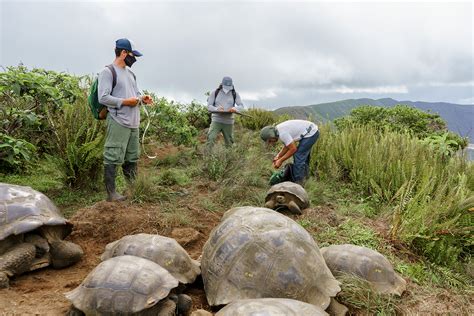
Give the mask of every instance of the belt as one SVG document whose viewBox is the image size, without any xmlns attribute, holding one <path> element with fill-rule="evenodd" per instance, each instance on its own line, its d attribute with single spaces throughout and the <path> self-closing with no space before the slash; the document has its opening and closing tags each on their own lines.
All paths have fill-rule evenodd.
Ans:
<svg viewBox="0 0 474 316">
<path fill-rule="evenodd" d="M 305 133 L 300 135 L 301 139 L 303 138 L 310 133 L 313 127 L 311 124 L 307 129 L 306 127 L 306 131 Z"/>
</svg>

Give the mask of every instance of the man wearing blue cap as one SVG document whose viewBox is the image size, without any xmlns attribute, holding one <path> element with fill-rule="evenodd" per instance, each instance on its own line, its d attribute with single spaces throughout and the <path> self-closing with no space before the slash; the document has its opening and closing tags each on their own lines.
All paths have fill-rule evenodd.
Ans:
<svg viewBox="0 0 474 316">
<path fill-rule="evenodd" d="M 137 173 L 137 162 L 140 154 L 139 145 L 139 135 L 140 113 L 139 106 L 144 103 L 150 105 L 153 101 L 151 97 L 147 95 L 141 95 L 138 89 L 135 76 L 130 68 L 135 62 L 137 57 L 143 56 L 140 52 L 136 50 L 133 43 L 125 38 L 116 40 L 115 53 L 116 58 L 113 63 L 107 66 L 100 72 L 98 80 L 98 92 L 99 102 L 107 106 L 107 131 L 104 152 L 104 178 L 107 195 L 107 201 L 122 201 L 126 198 L 116 192 L 115 187 L 116 169 L 117 165 L 122 165 L 123 173 L 128 183 L 134 180 Z"/>
<path fill-rule="evenodd" d="M 226 76 L 224 77 L 220 86 L 215 91 L 211 92 L 208 101 L 208 111 L 212 113 L 211 118 L 211 124 L 209 129 L 207 143 L 208 149 L 212 148 L 219 133 L 222 132 L 226 147 L 231 147 L 234 142 L 233 135 L 234 113 L 239 112 L 244 108 L 239 94 L 235 91 L 232 78 Z"/>
</svg>

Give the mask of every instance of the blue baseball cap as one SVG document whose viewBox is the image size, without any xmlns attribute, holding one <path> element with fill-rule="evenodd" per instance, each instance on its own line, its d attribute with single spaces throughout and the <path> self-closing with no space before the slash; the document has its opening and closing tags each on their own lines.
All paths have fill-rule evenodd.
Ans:
<svg viewBox="0 0 474 316">
<path fill-rule="evenodd" d="M 116 40 L 116 48 L 123 49 L 133 53 L 134 56 L 139 57 L 144 55 L 135 49 L 135 46 L 133 42 L 125 38 L 121 38 L 121 39 Z"/>
</svg>

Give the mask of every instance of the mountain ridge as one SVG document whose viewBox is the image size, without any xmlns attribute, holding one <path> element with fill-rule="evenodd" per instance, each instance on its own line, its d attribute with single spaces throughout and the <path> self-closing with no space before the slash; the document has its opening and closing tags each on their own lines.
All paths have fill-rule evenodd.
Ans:
<svg viewBox="0 0 474 316">
<path fill-rule="evenodd" d="M 439 114 L 446 122 L 449 130 L 459 134 L 463 137 L 468 137 L 470 143 L 474 143 L 474 105 L 465 105 L 443 102 L 407 101 L 409 100 L 400 101 L 390 98 L 373 99 L 367 98 L 361 98 L 359 99 L 348 99 L 332 102 L 322 103 L 303 106 L 291 106 L 279 108 L 273 111 L 278 115 L 285 114 L 289 114 L 294 117 L 300 119 L 307 119 L 311 117 L 314 120 L 321 122 L 333 121 L 336 118 L 350 114 L 351 110 L 359 106 L 366 105 L 374 106 L 391 107 L 401 104 L 411 106 L 426 111 Z"/>
</svg>

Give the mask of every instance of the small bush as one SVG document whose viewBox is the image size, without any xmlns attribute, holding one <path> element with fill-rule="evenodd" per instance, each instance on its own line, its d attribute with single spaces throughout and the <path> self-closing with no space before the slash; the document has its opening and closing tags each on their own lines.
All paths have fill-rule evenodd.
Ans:
<svg viewBox="0 0 474 316">
<path fill-rule="evenodd" d="M 198 133 L 197 128 L 190 124 L 186 112 L 181 110 L 182 106 L 172 101 L 169 101 L 165 98 L 158 98 L 151 93 L 153 96 L 155 101 L 153 105 L 142 108 L 143 116 L 141 123 L 141 129 L 144 133 L 146 129 L 146 141 L 154 140 L 165 143 L 170 142 L 174 143 L 176 145 L 191 145 L 196 143 L 195 135 L 196 137 Z"/>
<path fill-rule="evenodd" d="M 103 153 L 105 138 L 105 127 L 102 123 L 93 118 L 87 105 L 85 100 L 81 100 L 72 105 L 67 105 L 63 107 L 61 115 L 53 116 L 49 116 L 54 136 L 50 153 L 49 158 L 57 164 L 58 168 L 62 171 L 65 184 L 72 187 L 97 187 L 102 175 L 103 157 Z"/>
<path fill-rule="evenodd" d="M 189 184 L 191 180 L 188 176 L 183 170 L 173 169 L 165 169 L 159 178 L 159 184 L 169 186 L 177 185 L 182 186 Z"/>
<path fill-rule="evenodd" d="M 246 114 L 250 116 L 239 117 L 238 120 L 241 125 L 246 128 L 252 130 L 259 130 L 268 125 L 273 125 L 276 121 L 276 117 L 274 113 L 263 109 L 253 108 L 254 109 L 249 109 L 245 111 L 245 115 Z"/>
<path fill-rule="evenodd" d="M 0 172 L 7 173 L 11 173 L 18 172 L 25 169 L 32 160 L 36 151 L 36 147 L 32 144 L 22 139 L 16 139 L 0 132 Z"/>
<path fill-rule="evenodd" d="M 168 188 L 161 186 L 157 184 L 157 179 L 141 173 L 138 173 L 136 178 L 131 187 L 131 196 L 130 200 L 134 203 L 153 203 L 166 201 L 170 201 L 172 197 L 172 193 Z"/>
<path fill-rule="evenodd" d="M 207 106 L 201 104 L 196 102 L 197 101 L 193 101 L 189 104 L 185 104 L 180 106 L 181 110 L 185 113 L 185 116 L 189 124 L 197 129 L 204 129 L 210 125 L 210 116 L 208 111 Z"/>
</svg>

